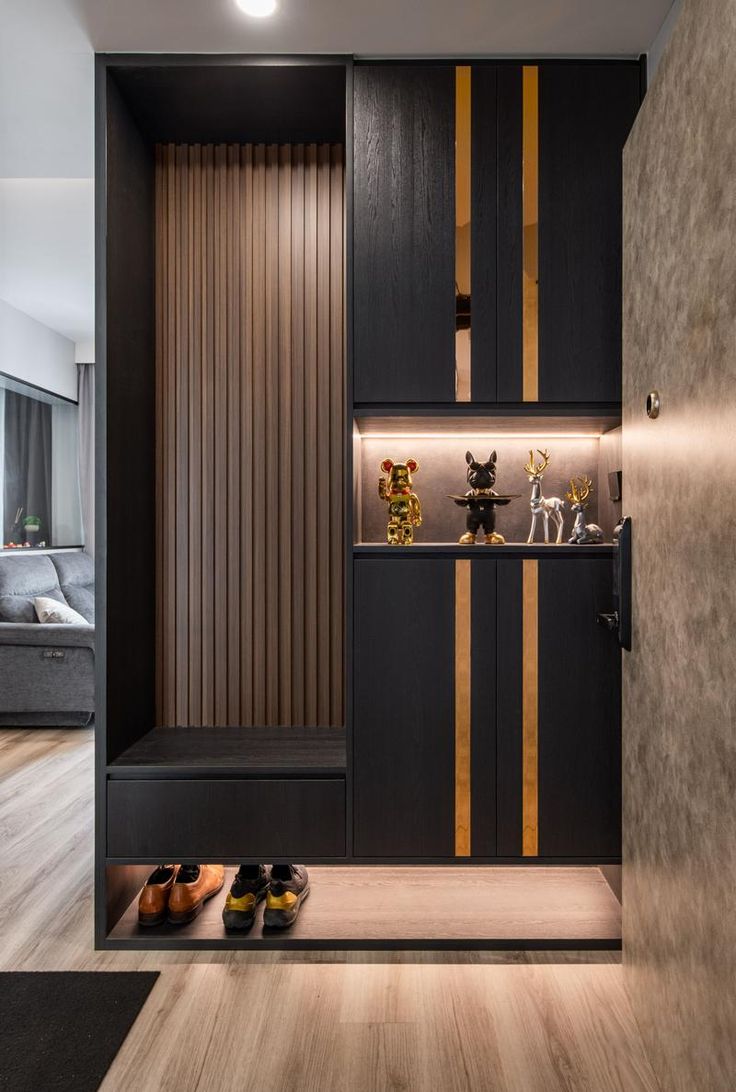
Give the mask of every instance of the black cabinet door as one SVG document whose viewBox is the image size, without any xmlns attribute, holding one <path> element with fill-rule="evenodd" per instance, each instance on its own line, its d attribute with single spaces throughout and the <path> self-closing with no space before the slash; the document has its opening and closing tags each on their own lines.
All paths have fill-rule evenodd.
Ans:
<svg viewBox="0 0 736 1092">
<path fill-rule="evenodd" d="M 354 786 L 354 852 L 357 857 L 451 857 L 454 852 L 454 566 L 451 560 L 403 557 L 356 559 L 354 574 L 354 719 L 353 738 Z"/>
<path fill-rule="evenodd" d="M 612 575 L 610 558 L 540 561 L 539 565 L 539 679 L 538 683 L 539 767 L 539 856 L 618 856 L 621 852 L 621 653 L 614 635 L 596 623 L 596 614 L 611 607 Z"/>
<path fill-rule="evenodd" d="M 371 403 L 406 401 L 433 402 L 455 400 L 455 312 L 454 257 L 455 249 L 454 66 L 356 65 L 354 79 L 354 394 L 356 402 Z"/>
<path fill-rule="evenodd" d="M 614 636 L 596 623 L 597 612 L 611 609 L 612 560 L 580 557 L 527 562 L 508 560 L 498 561 L 497 778 L 499 856 L 577 857 L 597 859 L 621 856 L 621 654 Z M 530 851 L 522 833 L 535 830 L 536 853 Z M 523 728 L 531 721 L 532 743 Z"/>
<path fill-rule="evenodd" d="M 539 65 L 539 399 L 544 402 L 619 401 L 621 397 L 621 313 L 622 151 L 640 103 L 640 69 L 637 63 L 595 64 L 565 64 Z"/>
</svg>

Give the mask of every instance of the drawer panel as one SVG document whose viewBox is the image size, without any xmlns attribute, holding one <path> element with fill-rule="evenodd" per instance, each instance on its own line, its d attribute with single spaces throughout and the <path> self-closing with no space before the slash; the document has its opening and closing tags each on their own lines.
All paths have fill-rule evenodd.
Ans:
<svg viewBox="0 0 736 1092">
<path fill-rule="evenodd" d="M 343 857 L 346 849 L 345 782 L 341 780 L 166 780 L 117 780 L 108 782 L 108 814 L 107 853 L 109 857 L 154 858 L 158 861 L 242 859 L 262 860 Z"/>
</svg>

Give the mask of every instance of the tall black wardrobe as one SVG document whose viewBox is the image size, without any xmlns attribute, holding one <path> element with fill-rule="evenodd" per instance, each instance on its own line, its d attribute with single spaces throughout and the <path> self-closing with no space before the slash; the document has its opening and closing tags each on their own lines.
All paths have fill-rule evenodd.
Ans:
<svg viewBox="0 0 736 1092">
<path fill-rule="evenodd" d="M 341 57 L 99 55 L 97 59 L 97 570 L 98 612 L 96 942 L 101 947 L 213 947 L 193 934 L 142 936 L 120 925 L 150 867 L 163 861 L 297 861 L 338 865 L 614 865 L 620 862 L 620 650 L 595 616 L 612 608 L 612 530 L 622 508 L 608 476 L 620 468 L 621 300 L 621 152 L 641 100 L 644 73 L 640 61 L 360 62 Z M 529 482 L 522 468 L 530 449 L 552 451 L 545 483 L 558 494 L 584 471 L 595 485 L 587 517 L 603 526 L 604 544 L 580 545 L 561 544 L 527 543 Z M 504 546 L 456 544 L 463 526 L 446 495 L 464 487 L 465 449 L 498 449 L 499 481 L 518 497 L 507 510 Z M 415 486 L 425 505 L 425 523 L 411 548 L 385 545 L 385 512 L 376 493 L 379 456 L 420 461 Z M 299 940 L 223 937 L 216 946 L 300 946 Z"/>
</svg>

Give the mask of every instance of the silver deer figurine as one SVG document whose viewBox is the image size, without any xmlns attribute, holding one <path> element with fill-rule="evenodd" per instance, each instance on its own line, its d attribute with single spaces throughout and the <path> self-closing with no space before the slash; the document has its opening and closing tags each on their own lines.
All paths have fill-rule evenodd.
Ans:
<svg viewBox="0 0 736 1092">
<path fill-rule="evenodd" d="M 589 544 L 603 542 L 603 531 L 598 525 L 591 523 L 586 525 L 585 518 L 588 498 L 593 490 L 592 481 L 586 476 L 577 478 L 577 486 L 575 479 L 570 479 L 570 492 L 565 494 L 571 505 L 572 511 L 576 513 L 576 517 L 571 536 L 568 542 L 572 544 Z"/>
<path fill-rule="evenodd" d="M 557 497 L 543 498 L 541 490 L 541 478 L 549 463 L 551 453 L 537 449 L 542 458 L 542 462 L 537 465 L 534 461 L 534 453 L 531 449 L 529 461 L 523 468 L 529 476 L 528 480 L 532 485 L 530 504 L 532 516 L 531 528 L 527 543 L 533 543 L 538 518 L 542 515 L 544 522 L 544 542 L 549 544 L 549 522 L 551 517 L 557 529 L 555 543 L 560 544 L 562 540 L 564 519 L 563 512 L 565 501 Z"/>
</svg>

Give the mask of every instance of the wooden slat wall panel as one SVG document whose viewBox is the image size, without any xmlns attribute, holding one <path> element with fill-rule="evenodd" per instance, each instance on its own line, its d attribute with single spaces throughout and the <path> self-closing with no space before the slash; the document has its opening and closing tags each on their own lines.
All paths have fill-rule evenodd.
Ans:
<svg viewBox="0 0 736 1092">
<path fill-rule="evenodd" d="M 344 157 L 341 145 L 162 145 L 156 151 L 157 476 L 157 718 L 159 724 L 220 725 L 340 725 L 343 720 Z"/>
</svg>

